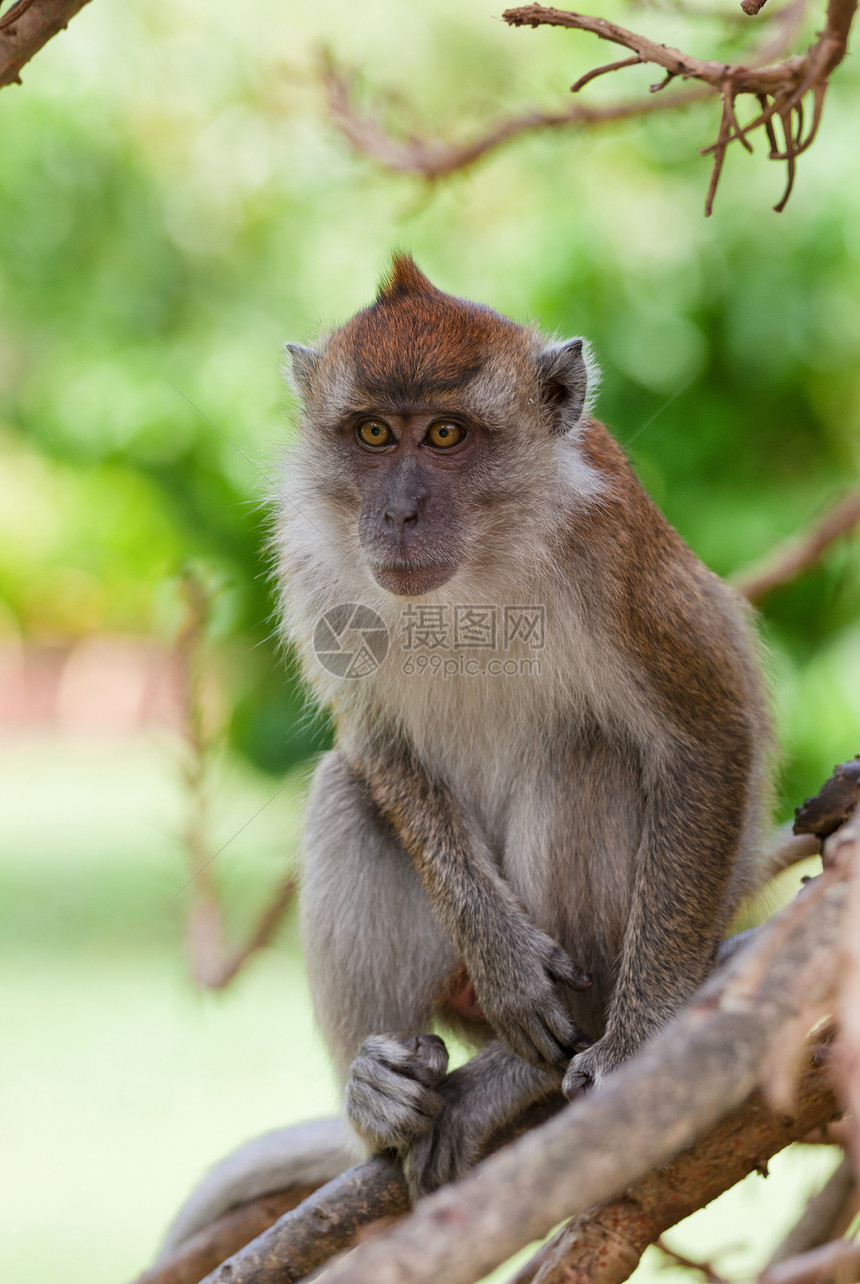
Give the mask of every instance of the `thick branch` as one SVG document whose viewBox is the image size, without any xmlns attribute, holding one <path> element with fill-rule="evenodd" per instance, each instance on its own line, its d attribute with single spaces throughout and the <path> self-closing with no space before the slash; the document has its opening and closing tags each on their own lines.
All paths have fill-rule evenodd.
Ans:
<svg viewBox="0 0 860 1284">
<path fill-rule="evenodd" d="M 704 1134 L 752 1092 L 772 1038 L 816 995 L 810 976 L 818 977 L 838 938 L 846 891 L 835 869 L 822 876 L 703 988 L 696 1002 L 647 1048 L 593 1093 L 480 1166 L 464 1180 L 423 1200 L 413 1216 L 356 1248 L 326 1269 L 327 1284 L 404 1284 L 467 1284 L 567 1217 L 615 1195 Z M 277 1234 L 283 1223 L 303 1216 L 294 1212 L 206 1278 L 208 1284 L 274 1284 L 297 1278 Z"/>
<path fill-rule="evenodd" d="M 0 18 L 0 88 L 13 83 L 21 84 L 20 70 L 50 39 L 66 27 L 71 19 L 84 7 L 88 0 L 20 0 Z"/>
<path fill-rule="evenodd" d="M 774 1154 L 805 1135 L 807 1122 L 811 1128 L 831 1121 L 839 1109 L 826 1072 L 826 1048 L 819 1048 L 810 1057 L 800 1080 L 792 1118 L 771 1109 L 758 1091 L 720 1123 L 717 1128 L 667 1167 L 656 1170 L 626 1190 L 623 1196 L 593 1208 L 570 1222 L 538 1256 L 517 1274 L 512 1284 L 617 1284 L 633 1273 L 644 1250 L 668 1229 L 765 1164 Z"/>
<path fill-rule="evenodd" d="M 735 587 L 752 602 L 757 602 L 776 588 L 792 581 L 816 564 L 836 541 L 852 532 L 860 523 L 860 491 L 856 491 L 844 498 L 804 536 L 792 538 L 769 555 L 764 565 L 740 573 L 734 580 Z"/>
</svg>

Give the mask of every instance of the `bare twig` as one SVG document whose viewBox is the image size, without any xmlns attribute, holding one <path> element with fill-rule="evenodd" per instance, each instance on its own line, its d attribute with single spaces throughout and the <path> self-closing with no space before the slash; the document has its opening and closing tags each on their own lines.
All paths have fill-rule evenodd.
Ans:
<svg viewBox="0 0 860 1284">
<path fill-rule="evenodd" d="M 759 1278 L 759 1284 L 850 1284 L 858 1279 L 860 1268 L 860 1245 L 855 1241 L 842 1239 L 827 1244 L 777 1265 L 769 1266 Z"/>
<path fill-rule="evenodd" d="M 757 602 L 773 590 L 792 581 L 819 562 L 826 551 L 839 539 L 852 533 L 860 522 L 860 491 L 855 491 L 843 498 L 813 527 L 803 535 L 793 537 L 770 554 L 763 565 L 742 571 L 733 580 L 736 588 L 752 602 Z M 818 127 L 814 121 L 813 129 Z"/>
<path fill-rule="evenodd" d="M 488 152 L 520 135 L 542 129 L 572 126 L 587 127 L 609 124 L 632 117 L 681 108 L 713 97 L 715 91 L 706 85 L 662 98 L 648 97 L 593 107 L 578 103 L 557 111 L 527 111 L 499 119 L 475 139 L 453 143 L 439 138 L 414 136 L 396 137 L 382 124 L 379 109 L 363 109 L 357 104 L 353 77 L 335 65 L 329 53 L 323 57 L 321 76 L 327 90 L 331 119 L 355 150 L 371 157 L 392 172 L 415 174 L 431 182 L 472 166 Z M 794 0 L 773 19 L 775 35 L 750 56 L 752 66 L 780 56 L 791 45 L 809 0 Z M 643 61 L 639 56 L 598 67 L 579 79 L 572 87 L 574 93 L 596 77 Z"/>
<path fill-rule="evenodd" d="M 490 151 L 520 135 L 548 128 L 607 124 L 645 114 L 683 107 L 710 97 L 712 92 L 703 86 L 665 99 L 636 99 L 619 104 L 592 107 L 579 103 L 554 111 L 527 111 L 501 119 L 476 138 L 461 143 L 413 136 L 401 139 L 393 136 L 382 124 L 378 112 L 363 110 L 356 103 L 353 79 L 326 57 L 322 74 L 327 93 L 332 121 L 355 150 L 368 156 L 393 172 L 418 175 L 431 182 L 468 168 Z"/>
<path fill-rule="evenodd" d="M 20 73 L 25 64 L 56 34 L 65 29 L 69 22 L 84 6 L 89 0 L 18 0 L 0 19 L 0 88 L 13 84 L 21 84 Z"/>
<path fill-rule="evenodd" d="M 212 850 L 208 835 L 208 777 L 215 739 L 203 692 L 207 624 L 212 603 L 210 590 L 195 569 L 188 569 L 181 580 L 186 609 L 175 646 L 185 736 L 189 751 L 184 770 L 188 804 L 184 836 L 190 863 L 189 951 L 194 981 L 209 989 L 223 989 L 253 955 L 269 944 L 296 892 L 296 879 L 288 875 L 280 881 L 244 944 L 233 949 L 227 945 L 220 900 L 214 876 Z"/>
<path fill-rule="evenodd" d="M 571 93 L 577 93 L 593 80 L 603 75 L 629 66 L 640 65 L 642 61 L 638 54 L 633 57 L 609 63 L 593 69 L 581 77 L 571 85 Z"/>
<path fill-rule="evenodd" d="M 820 1191 L 811 1197 L 798 1221 L 772 1254 L 768 1268 L 822 1245 L 846 1232 L 857 1208 L 857 1192 L 851 1160 L 844 1158 Z"/>
<path fill-rule="evenodd" d="M 845 55 L 848 36 L 856 12 L 857 0 L 828 0 L 826 27 L 804 55 L 794 56 L 776 64 L 761 66 L 744 63 L 733 65 L 703 60 L 657 42 L 604 19 L 547 7 L 536 3 L 505 11 L 503 17 L 510 25 L 535 27 L 545 25 L 586 31 L 630 50 L 642 61 L 663 67 L 669 78 L 695 79 L 718 91 L 723 102 L 717 141 L 702 151 L 714 153 L 714 163 L 706 204 L 706 214 L 710 214 L 721 172 L 726 149 L 732 141 L 745 141 L 752 130 L 765 126 L 771 147 L 770 158 L 787 162 L 787 185 L 783 198 L 774 209 L 783 210 L 793 187 L 797 156 L 811 144 L 819 125 L 829 76 Z M 741 128 L 735 118 L 734 101 L 739 94 L 750 94 L 759 98 L 763 110 L 754 120 Z M 808 139 L 802 140 L 802 101 L 812 91 L 816 110 Z M 785 133 L 785 149 L 777 147 L 770 122 L 775 115 L 781 120 Z"/>
<path fill-rule="evenodd" d="M 690 1258 L 667 1245 L 661 1238 L 655 1241 L 656 1246 L 671 1264 L 678 1265 L 695 1272 L 703 1277 L 707 1284 L 728 1284 L 727 1278 L 715 1270 L 711 1263 Z"/>
<path fill-rule="evenodd" d="M 557 1221 L 613 1196 L 707 1132 L 753 1090 L 769 1043 L 808 997 L 809 967 L 836 946 L 847 894 L 836 867 L 805 888 L 804 894 L 710 981 L 694 1002 L 667 1030 L 594 1092 L 483 1164 L 462 1181 L 427 1198 L 410 1217 L 326 1267 L 327 1284 L 352 1284 L 373 1279 L 374 1284 L 464 1284 L 502 1262 L 524 1244 L 545 1234 Z M 278 1225 L 207 1277 L 207 1284 L 269 1284 L 295 1278 L 278 1241 Z"/>
</svg>

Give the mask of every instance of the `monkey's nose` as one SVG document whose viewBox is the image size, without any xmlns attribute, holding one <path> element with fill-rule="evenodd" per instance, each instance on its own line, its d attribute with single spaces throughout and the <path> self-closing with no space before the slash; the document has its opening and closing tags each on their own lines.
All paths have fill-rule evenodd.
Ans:
<svg viewBox="0 0 860 1284">
<path fill-rule="evenodd" d="M 399 533 L 417 524 L 419 515 L 419 506 L 417 500 L 412 500 L 399 504 L 390 505 L 385 509 L 383 517 L 385 525 Z"/>
</svg>

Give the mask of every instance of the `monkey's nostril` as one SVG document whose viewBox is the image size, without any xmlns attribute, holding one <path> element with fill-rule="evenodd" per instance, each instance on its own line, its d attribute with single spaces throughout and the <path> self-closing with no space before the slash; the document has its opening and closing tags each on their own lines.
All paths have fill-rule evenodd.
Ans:
<svg viewBox="0 0 860 1284">
<path fill-rule="evenodd" d="M 399 531 L 407 527 L 413 527 L 418 523 L 419 515 L 416 508 L 411 508 L 405 511 L 398 511 L 395 509 L 388 509 L 384 511 L 383 516 L 384 523 L 388 527 L 392 527 Z"/>
</svg>

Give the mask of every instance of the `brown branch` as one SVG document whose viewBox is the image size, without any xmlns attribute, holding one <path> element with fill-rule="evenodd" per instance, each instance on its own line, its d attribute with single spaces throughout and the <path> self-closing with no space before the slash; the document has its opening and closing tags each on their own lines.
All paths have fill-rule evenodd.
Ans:
<svg viewBox="0 0 860 1284">
<path fill-rule="evenodd" d="M 799 1220 L 778 1246 L 772 1255 L 767 1269 L 828 1242 L 846 1232 L 857 1208 L 857 1193 L 851 1161 L 844 1157 L 824 1186 L 810 1198 Z"/>
<path fill-rule="evenodd" d="M 422 1202 L 411 1216 L 326 1267 L 327 1284 L 404 1284 L 466 1284 L 504 1261 L 523 1245 L 546 1234 L 555 1223 L 615 1195 L 704 1135 L 751 1093 L 771 1041 L 804 1004 L 818 1000 L 810 977 L 838 940 L 846 896 L 838 865 L 807 886 L 799 898 L 703 987 L 696 1001 L 663 1033 L 591 1095 L 505 1149 L 454 1186 L 444 1188 Z M 302 1224 L 320 1239 L 317 1221 L 296 1210 L 206 1278 L 208 1284 L 272 1284 L 296 1278 L 293 1263 L 278 1231 L 285 1223 Z"/>
<path fill-rule="evenodd" d="M 743 12 L 749 16 L 757 16 L 766 3 L 766 0 L 741 0 L 740 6 Z"/>
<path fill-rule="evenodd" d="M 858 1279 L 860 1268 L 860 1244 L 852 1240 L 835 1241 L 767 1269 L 759 1278 L 759 1284 L 850 1284 Z"/>
<path fill-rule="evenodd" d="M 712 97 L 711 91 L 705 87 L 690 90 L 662 100 L 636 99 L 624 103 L 593 107 L 580 103 L 555 111 L 528 111 L 499 120 L 478 137 L 462 142 L 448 142 L 441 139 L 414 137 L 397 139 L 382 125 L 378 113 L 363 110 L 356 104 L 353 79 L 327 58 L 323 63 L 322 78 L 327 91 L 330 116 L 334 124 L 356 151 L 370 157 L 392 172 L 417 175 L 429 181 L 434 181 L 470 167 L 490 151 L 520 135 L 548 128 L 603 125 L 645 114 L 683 107 Z"/>
<path fill-rule="evenodd" d="M 815 97 L 816 119 L 809 142 L 814 137 L 819 125 L 828 76 L 843 59 L 858 0 L 828 0 L 826 27 L 805 53 L 768 66 L 749 62 L 732 65 L 700 59 L 654 41 L 605 19 L 546 7 L 536 3 L 505 11 L 502 18 L 511 25 L 535 27 L 545 25 L 585 31 L 630 50 L 641 60 L 663 67 L 669 78 L 695 79 L 720 92 L 723 106 L 717 141 L 702 151 L 714 154 L 714 164 L 706 202 L 706 213 L 710 215 L 728 144 L 737 140 L 745 141 L 751 130 L 765 126 L 771 146 L 770 158 L 785 160 L 787 167 L 787 186 L 783 197 L 775 208 L 779 212 L 784 208 L 794 185 L 797 156 L 803 148 L 800 143 L 801 121 L 797 139 L 792 126 L 793 113 L 799 113 L 804 96 L 811 91 Z M 762 112 L 750 123 L 740 128 L 735 119 L 733 101 L 741 92 L 764 99 Z M 770 121 L 776 114 L 783 121 L 786 137 L 784 152 L 776 146 Z M 750 4 L 761 6 L 758 0 L 750 0 Z"/>
<path fill-rule="evenodd" d="M 814 835 L 820 839 L 827 839 L 846 823 L 860 803 L 860 755 L 852 759 L 836 765 L 831 775 L 825 782 L 817 794 L 804 800 L 803 804 L 796 809 L 794 832 L 799 835 Z"/>
<path fill-rule="evenodd" d="M 84 6 L 89 0 L 19 0 L 0 19 L 0 88 L 21 82 L 20 72 L 24 66 L 51 38 L 66 28 L 69 22 Z"/>
<path fill-rule="evenodd" d="M 763 565 L 742 571 L 732 578 L 735 587 L 752 602 L 757 602 L 775 589 L 789 583 L 818 563 L 829 548 L 838 540 L 852 533 L 860 522 L 860 491 L 855 491 L 845 497 L 812 528 L 804 535 L 794 536 L 769 554 Z M 813 119 L 813 129 L 817 129 L 817 119 Z M 821 115 L 816 102 L 816 117 Z"/>
<path fill-rule="evenodd" d="M 634 57 L 609 63 L 593 69 L 582 76 L 571 85 L 570 92 L 576 94 L 593 80 L 605 74 L 630 66 L 641 65 L 642 59 L 636 54 Z"/>
<path fill-rule="evenodd" d="M 727 78 L 731 78 L 736 92 L 771 93 L 788 85 L 799 85 L 808 71 L 808 55 L 796 56 L 771 66 L 759 67 L 743 64 L 732 67 L 722 62 L 702 60 L 670 46 L 660 44 L 606 19 L 557 9 L 535 3 L 504 11 L 502 17 L 509 25 L 538 27 L 544 25 L 586 31 L 602 39 L 628 48 L 643 61 L 655 64 L 676 75 L 699 80 L 720 92 Z M 831 7 L 836 3 L 852 4 L 852 0 L 831 0 Z"/>
<path fill-rule="evenodd" d="M 713 1131 L 667 1167 L 652 1172 L 626 1190 L 622 1196 L 592 1208 L 568 1224 L 532 1262 L 523 1267 L 510 1284 L 572 1284 L 583 1280 L 591 1284 L 617 1284 L 635 1270 L 645 1249 L 663 1233 L 756 1170 L 787 1145 L 804 1138 L 807 1120 L 814 1126 L 824 1125 L 838 1113 L 838 1105 L 827 1075 L 825 1049 L 820 1048 L 807 1057 L 791 1116 L 774 1110 L 757 1091 Z"/>
<path fill-rule="evenodd" d="M 713 1268 L 711 1263 L 691 1258 L 673 1249 L 659 1238 L 654 1244 L 668 1261 L 668 1263 L 684 1267 L 686 1269 L 694 1271 L 702 1276 L 707 1284 L 729 1284 L 728 1280 Z"/>
</svg>

